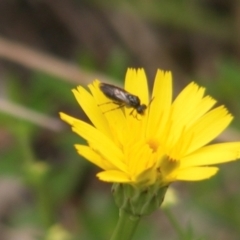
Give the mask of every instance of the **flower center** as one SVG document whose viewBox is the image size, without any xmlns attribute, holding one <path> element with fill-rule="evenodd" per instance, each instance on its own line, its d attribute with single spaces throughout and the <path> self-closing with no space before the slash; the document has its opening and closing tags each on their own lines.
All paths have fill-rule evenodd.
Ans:
<svg viewBox="0 0 240 240">
<path fill-rule="evenodd" d="M 156 139 L 149 139 L 147 142 L 147 143 L 149 146 L 153 151 L 154 152 L 156 152 L 159 146 L 159 141 Z"/>
</svg>

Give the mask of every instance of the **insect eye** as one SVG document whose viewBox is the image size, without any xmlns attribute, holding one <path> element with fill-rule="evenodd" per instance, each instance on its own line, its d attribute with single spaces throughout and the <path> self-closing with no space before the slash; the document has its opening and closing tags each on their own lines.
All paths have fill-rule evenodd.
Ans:
<svg viewBox="0 0 240 240">
<path fill-rule="evenodd" d="M 138 113 L 143 114 L 145 111 L 147 107 L 145 104 L 140 105 L 137 109 Z"/>
</svg>

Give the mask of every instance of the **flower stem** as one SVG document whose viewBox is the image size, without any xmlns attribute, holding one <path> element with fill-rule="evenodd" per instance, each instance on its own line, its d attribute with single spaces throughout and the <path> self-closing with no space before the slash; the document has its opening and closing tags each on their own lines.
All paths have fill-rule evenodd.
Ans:
<svg viewBox="0 0 240 240">
<path fill-rule="evenodd" d="M 184 235 L 184 230 L 182 229 L 180 224 L 173 215 L 169 208 L 166 208 L 164 211 L 172 225 L 176 231 L 179 237 L 179 239 L 182 239 Z"/>
<path fill-rule="evenodd" d="M 110 240 L 131 240 L 135 232 L 135 231 L 140 219 L 140 217 L 131 215 L 123 210 L 120 210 L 119 215 L 119 219 L 116 227 L 112 236 Z"/>
</svg>

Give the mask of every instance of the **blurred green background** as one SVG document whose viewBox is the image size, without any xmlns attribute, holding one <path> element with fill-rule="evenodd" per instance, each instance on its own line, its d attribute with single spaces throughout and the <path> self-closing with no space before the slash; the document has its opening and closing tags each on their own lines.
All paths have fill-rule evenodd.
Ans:
<svg viewBox="0 0 240 240">
<path fill-rule="evenodd" d="M 98 169 L 77 155 L 73 145 L 82 141 L 78 136 L 71 132 L 70 128 L 59 120 L 58 112 L 62 111 L 79 118 L 87 120 L 74 98 L 70 90 L 78 85 L 85 86 L 97 77 L 101 81 L 115 82 L 122 85 L 127 67 L 144 67 L 151 87 L 157 68 L 173 71 L 175 95 L 192 80 L 208 88 L 207 92 L 228 108 L 235 117 L 233 124 L 217 141 L 235 141 L 240 139 L 240 105 L 239 101 L 240 89 L 240 0 L 148 0 L 128 1 L 60 0 L 56 1 L 42 0 L 0 0 L 0 174 L 0 240 L 31 240 L 35 239 L 56 240 L 102 240 L 109 239 L 118 219 L 118 212 L 110 192 L 111 185 L 97 181 L 95 175 Z M 141 222 L 134 240 L 158 239 L 211 240 L 240 240 L 240 162 L 236 162 L 220 166 L 221 171 L 212 179 L 200 182 L 181 182 L 172 184 L 178 198 L 175 205 L 147 217 Z"/>
</svg>

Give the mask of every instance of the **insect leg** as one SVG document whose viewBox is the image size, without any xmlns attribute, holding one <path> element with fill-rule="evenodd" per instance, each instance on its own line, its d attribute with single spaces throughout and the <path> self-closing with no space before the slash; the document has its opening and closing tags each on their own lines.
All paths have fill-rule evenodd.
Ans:
<svg viewBox="0 0 240 240">
<path fill-rule="evenodd" d="M 100 104 L 97 105 L 100 106 L 108 104 L 113 103 L 112 100 L 111 102 L 107 102 Z"/>
<path fill-rule="evenodd" d="M 104 114 L 108 112 L 114 111 L 114 110 L 122 108 L 126 105 L 124 104 L 118 104 L 118 107 L 108 110 L 102 113 Z M 116 103 L 115 102 L 115 104 L 116 104 Z"/>
<path fill-rule="evenodd" d="M 133 113 L 135 109 L 133 108 L 131 112 L 130 111 L 129 115 L 133 115 Z"/>
<path fill-rule="evenodd" d="M 131 115 L 138 120 L 140 120 L 138 117 L 138 113 L 136 112 L 135 116 L 134 113 L 135 109 L 133 108 L 131 112 L 128 114 Z"/>
</svg>

